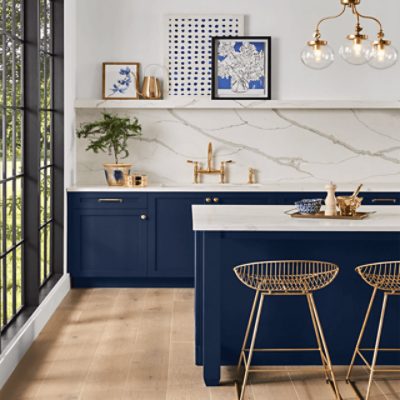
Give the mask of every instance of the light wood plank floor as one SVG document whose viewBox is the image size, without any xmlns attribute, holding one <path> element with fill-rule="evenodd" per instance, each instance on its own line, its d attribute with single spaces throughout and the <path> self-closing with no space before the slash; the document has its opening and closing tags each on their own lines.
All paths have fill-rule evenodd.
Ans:
<svg viewBox="0 0 400 400">
<path fill-rule="evenodd" d="M 2 391 L 1 400 L 194 400 L 235 400 L 235 393 L 233 385 L 234 369 L 223 368 L 223 384 L 216 388 L 208 388 L 203 385 L 201 368 L 194 366 L 193 291 L 188 289 L 92 289 L 88 290 L 72 290 L 24 358 Z M 320 400 L 333 398 L 330 390 L 318 372 L 287 372 L 283 367 L 281 373 L 271 373 L 262 377 L 253 378 L 249 387 L 246 400 Z M 373 386 L 373 399 L 391 400 L 400 399 L 400 381 L 382 380 Z M 353 390 L 343 382 L 344 368 L 337 368 L 340 389 L 344 399 L 357 399 Z M 365 390 L 366 382 L 365 378 L 359 385 L 361 390 Z M 364 372 L 357 369 L 356 374 Z"/>
</svg>

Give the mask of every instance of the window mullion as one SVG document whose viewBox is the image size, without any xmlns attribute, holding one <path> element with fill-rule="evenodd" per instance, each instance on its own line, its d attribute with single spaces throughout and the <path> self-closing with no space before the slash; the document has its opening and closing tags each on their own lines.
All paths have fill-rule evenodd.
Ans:
<svg viewBox="0 0 400 400">
<path fill-rule="evenodd" d="M 25 306 L 37 306 L 39 302 L 40 279 L 39 274 L 39 251 L 40 241 L 39 237 L 40 213 L 40 176 L 39 172 L 40 160 L 40 118 L 39 114 L 40 104 L 40 78 L 39 43 L 39 0 L 25 1 L 24 20 L 25 45 L 24 50 L 24 71 L 25 75 L 24 84 L 25 103 L 24 122 L 24 148 L 30 150 L 24 152 L 25 183 L 24 188 L 24 227 L 25 235 L 24 256 Z"/>
<path fill-rule="evenodd" d="M 63 112 L 64 106 L 64 32 L 63 28 L 64 14 L 64 0 L 52 0 L 52 22 L 53 26 L 52 39 L 52 47 L 51 52 L 54 53 L 52 73 L 52 103 L 51 107 L 55 110 L 52 114 L 53 115 L 52 126 L 52 159 L 51 163 L 55 165 L 52 169 L 53 194 L 51 202 L 52 208 L 52 217 L 54 221 L 52 228 L 53 246 L 51 257 L 54 274 L 63 274 L 63 249 L 64 201 L 64 116 Z"/>
</svg>

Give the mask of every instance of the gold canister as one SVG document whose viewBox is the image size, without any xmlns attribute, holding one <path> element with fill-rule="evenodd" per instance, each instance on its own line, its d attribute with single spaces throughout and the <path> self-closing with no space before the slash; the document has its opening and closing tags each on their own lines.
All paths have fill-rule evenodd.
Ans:
<svg viewBox="0 0 400 400">
<path fill-rule="evenodd" d="M 158 78 L 154 76 L 145 76 L 143 82 L 141 94 L 142 94 L 143 98 L 151 100 L 157 100 L 161 98 L 162 94 L 160 82 Z"/>
<path fill-rule="evenodd" d="M 341 216 L 353 216 L 356 214 L 357 210 L 361 205 L 363 198 L 359 197 L 347 196 L 340 196 L 338 197 L 337 198 L 337 204 L 339 208 L 339 212 Z"/>
<path fill-rule="evenodd" d="M 146 175 L 136 174 L 130 174 L 132 175 L 127 175 L 125 179 L 125 186 L 133 188 L 136 187 L 146 187 L 148 182 L 147 177 Z"/>
</svg>

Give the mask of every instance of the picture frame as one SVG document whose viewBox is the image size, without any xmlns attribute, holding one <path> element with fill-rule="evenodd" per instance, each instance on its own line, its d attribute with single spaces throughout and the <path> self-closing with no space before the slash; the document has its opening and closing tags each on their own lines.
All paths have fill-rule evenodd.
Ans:
<svg viewBox="0 0 400 400">
<path fill-rule="evenodd" d="M 140 64 L 137 62 L 103 62 L 102 67 L 103 82 L 102 85 L 102 96 L 104 100 L 135 100 L 139 99 L 139 72 Z"/>
<path fill-rule="evenodd" d="M 212 40 L 212 92 L 211 96 L 212 100 L 271 100 L 271 36 L 215 36 Z"/>
</svg>

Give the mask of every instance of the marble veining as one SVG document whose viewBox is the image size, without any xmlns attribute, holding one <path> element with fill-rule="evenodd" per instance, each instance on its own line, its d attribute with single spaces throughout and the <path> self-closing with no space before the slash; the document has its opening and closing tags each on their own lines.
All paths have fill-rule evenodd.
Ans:
<svg viewBox="0 0 400 400">
<path fill-rule="evenodd" d="M 130 142 L 130 158 L 126 161 L 133 162 L 135 171 L 146 172 L 152 184 L 183 185 L 192 183 L 192 166 L 185 163 L 187 159 L 195 159 L 206 162 L 207 142 L 212 141 L 214 146 L 216 161 L 229 158 L 235 160 L 234 164 L 229 165 L 228 180 L 234 183 L 246 183 L 249 167 L 256 168 L 258 182 L 262 184 L 279 184 L 300 183 L 323 184 L 332 180 L 340 184 L 354 184 L 360 182 L 371 184 L 390 184 L 395 189 L 400 182 L 400 110 L 368 109 L 260 109 L 255 108 L 228 108 L 210 109 L 178 108 L 152 109 L 122 109 L 118 111 L 124 115 L 138 117 L 143 127 L 143 136 Z M 104 185 L 102 163 L 112 161 L 105 153 L 96 155 L 85 151 L 86 144 L 80 139 L 77 143 L 77 185 Z M 77 125 L 97 118 L 102 110 L 96 109 L 77 108 Z M 204 182 L 210 185 L 217 182 L 217 176 L 206 176 Z"/>
</svg>

